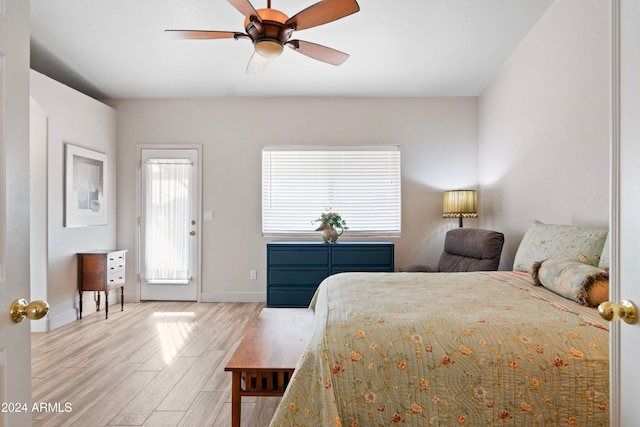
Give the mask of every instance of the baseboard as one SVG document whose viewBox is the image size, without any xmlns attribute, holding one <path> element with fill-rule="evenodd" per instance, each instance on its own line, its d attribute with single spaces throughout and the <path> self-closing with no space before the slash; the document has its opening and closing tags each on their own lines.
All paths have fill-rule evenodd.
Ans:
<svg viewBox="0 0 640 427">
<path fill-rule="evenodd" d="M 137 292 L 133 292 L 131 293 L 125 292 L 124 296 L 124 300 L 125 304 L 128 303 L 136 303 L 140 302 L 140 297 L 138 293 Z"/>
<path fill-rule="evenodd" d="M 62 313 L 54 316 L 47 316 L 48 327 L 47 331 L 56 329 L 77 320 L 77 309 L 73 308 Z"/>
<path fill-rule="evenodd" d="M 50 330 L 49 327 L 49 318 L 39 320 L 35 321 L 35 320 L 30 322 L 31 332 L 47 332 Z"/>
<path fill-rule="evenodd" d="M 266 296 L 264 292 L 202 292 L 201 295 L 201 302 L 266 302 Z"/>
<path fill-rule="evenodd" d="M 32 326 L 32 332 L 45 332 L 56 329 L 74 321 L 78 320 L 79 301 L 79 297 L 76 293 L 75 300 L 75 307 L 58 314 L 53 315 L 51 309 L 48 315 L 45 319 L 47 325 L 42 325 Z M 100 294 L 102 298 L 101 302 L 100 311 L 96 311 L 96 303 L 93 299 L 88 297 L 92 294 L 87 292 L 84 296 L 83 301 L 83 317 L 94 313 L 98 313 L 104 316 L 104 293 Z M 114 307 L 119 304 L 118 297 L 114 291 L 109 294 L 109 303 L 110 307 Z"/>
<path fill-rule="evenodd" d="M 264 292 L 205 292 L 201 294 L 201 302 L 266 302 L 266 296 Z M 78 308 L 73 308 L 56 315 L 49 314 L 46 318 L 39 321 L 33 321 L 31 332 L 47 332 L 61 327 L 78 319 Z M 91 314 L 95 313 L 95 301 L 89 300 L 85 297 L 83 310 L 85 316 Z M 109 294 L 109 303 L 111 307 L 115 307 L 119 303 L 114 292 Z M 125 294 L 125 302 L 136 302 L 136 294 Z M 104 316 L 104 300 L 101 304 L 101 309 L 98 313 Z"/>
<path fill-rule="evenodd" d="M 266 302 L 266 295 L 262 292 L 203 292 L 201 295 L 200 302 Z M 125 293 L 125 303 L 133 303 L 140 302 L 140 296 L 136 293 Z"/>
</svg>

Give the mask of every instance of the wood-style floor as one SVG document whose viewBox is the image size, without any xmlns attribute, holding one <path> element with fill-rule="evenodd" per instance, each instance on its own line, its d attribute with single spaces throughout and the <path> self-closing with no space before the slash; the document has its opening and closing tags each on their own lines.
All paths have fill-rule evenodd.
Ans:
<svg viewBox="0 0 640 427">
<path fill-rule="evenodd" d="M 251 323 L 264 305 L 260 303 L 212 303 L 147 302 L 125 304 L 124 313 L 114 304 L 111 308 L 108 321 L 104 319 L 104 311 L 83 314 L 83 319 L 50 332 L 32 334 L 32 370 L 33 402 L 53 404 L 59 403 L 60 412 L 38 412 L 33 415 L 33 426 L 146 426 L 227 427 L 231 425 L 231 374 L 222 370 Z M 243 398 L 242 426 L 267 427 L 280 398 Z"/>
</svg>

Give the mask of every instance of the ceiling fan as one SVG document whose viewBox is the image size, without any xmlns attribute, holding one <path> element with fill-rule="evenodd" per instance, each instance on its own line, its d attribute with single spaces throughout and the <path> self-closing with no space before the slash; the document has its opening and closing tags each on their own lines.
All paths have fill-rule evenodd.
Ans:
<svg viewBox="0 0 640 427">
<path fill-rule="evenodd" d="M 227 0 L 246 17 L 244 24 L 246 33 L 227 31 L 188 30 L 164 30 L 168 35 L 180 39 L 248 39 L 252 41 L 255 51 L 251 58 L 247 67 L 247 73 L 254 73 L 264 71 L 270 59 L 275 58 L 282 54 L 285 45 L 300 53 L 320 61 L 334 65 L 340 65 L 349 58 L 348 54 L 325 46 L 301 40 L 291 40 L 292 32 L 306 29 L 328 23 L 358 12 L 360 8 L 356 0 L 323 0 L 308 7 L 290 18 L 282 12 L 271 8 L 271 1 L 267 0 L 267 8 L 256 10 L 249 0 Z"/>
</svg>

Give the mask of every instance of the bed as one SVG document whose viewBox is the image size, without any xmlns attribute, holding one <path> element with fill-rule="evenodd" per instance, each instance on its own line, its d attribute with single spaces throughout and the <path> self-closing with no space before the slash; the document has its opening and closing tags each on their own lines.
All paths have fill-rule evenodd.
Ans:
<svg viewBox="0 0 640 427">
<path fill-rule="evenodd" d="M 555 265 L 544 271 L 544 260 L 560 260 L 586 265 L 601 272 L 606 233 L 597 235 L 597 243 L 589 240 L 590 252 L 586 254 L 583 241 L 560 239 L 559 254 L 549 249 L 549 241 L 534 232 L 535 248 L 531 249 L 530 227 L 516 256 L 514 268 L 522 262 L 524 271 L 460 273 L 342 273 L 323 280 L 312 302 L 315 315 L 313 336 L 299 363 L 271 423 L 271 427 L 339 425 L 351 426 L 504 425 L 576 425 L 609 426 L 609 377 L 607 324 L 599 318 L 597 311 L 559 293 L 553 286 L 541 286 L 551 273 L 559 275 Z M 572 245 L 579 248 L 569 255 L 567 248 Z M 553 239 L 561 238 L 554 228 Z"/>
</svg>

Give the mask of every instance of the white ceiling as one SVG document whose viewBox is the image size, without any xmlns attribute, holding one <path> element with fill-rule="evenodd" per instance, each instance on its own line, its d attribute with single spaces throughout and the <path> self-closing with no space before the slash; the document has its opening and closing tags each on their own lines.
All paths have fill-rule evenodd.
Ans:
<svg viewBox="0 0 640 427">
<path fill-rule="evenodd" d="M 337 67 L 316 61 L 289 49 L 272 61 L 263 74 L 245 74 L 245 68 L 254 49 L 249 40 L 177 40 L 165 36 L 164 29 L 191 29 L 237 31 L 243 32 L 243 17 L 227 0 L 31 0 L 31 68 L 97 98 L 287 97 L 341 96 L 346 97 L 478 96 L 524 36 L 554 0 L 358 0 L 361 9 L 358 13 L 324 25 L 294 33 L 294 38 L 321 44 L 349 53 L 351 57 L 342 65 Z M 317 0 L 273 0 L 271 6 L 291 16 L 313 4 Z M 267 0 L 251 0 L 255 8 L 266 7 Z"/>
</svg>

